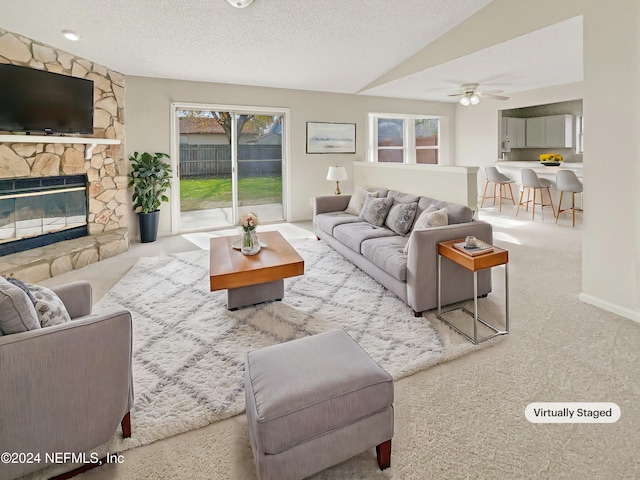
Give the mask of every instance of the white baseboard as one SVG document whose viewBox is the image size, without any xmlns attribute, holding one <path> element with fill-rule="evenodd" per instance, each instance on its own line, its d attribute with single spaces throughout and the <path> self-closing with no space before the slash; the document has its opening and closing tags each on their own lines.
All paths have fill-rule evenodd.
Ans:
<svg viewBox="0 0 640 480">
<path fill-rule="evenodd" d="M 579 293 L 579 299 L 584 302 L 620 316 L 627 318 L 640 324 L 640 312 L 632 310 L 627 308 L 584 293 Z"/>
</svg>

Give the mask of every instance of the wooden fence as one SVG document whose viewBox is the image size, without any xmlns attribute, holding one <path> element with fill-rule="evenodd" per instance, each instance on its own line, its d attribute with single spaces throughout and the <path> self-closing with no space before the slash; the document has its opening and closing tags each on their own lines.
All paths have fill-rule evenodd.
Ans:
<svg viewBox="0 0 640 480">
<path fill-rule="evenodd" d="M 202 145 L 180 144 L 180 178 L 203 178 L 225 176 L 231 176 L 231 145 Z M 249 176 L 282 175 L 282 145 L 238 145 L 238 175 Z"/>
</svg>

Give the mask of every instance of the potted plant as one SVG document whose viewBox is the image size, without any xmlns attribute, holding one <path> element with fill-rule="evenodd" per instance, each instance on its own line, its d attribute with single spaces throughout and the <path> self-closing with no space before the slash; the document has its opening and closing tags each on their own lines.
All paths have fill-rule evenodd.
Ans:
<svg viewBox="0 0 640 480">
<path fill-rule="evenodd" d="M 129 175 L 128 187 L 133 187 L 132 199 L 134 211 L 138 213 L 141 239 L 142 243 L 154 242 L 157 238 L 159 214 L 159 208 L 162 202 L 168 201 L 168 197 L 164 193 L 171 185 L 171 166 L 161 159 L 165 158 L 170 159 L 169 155 L 162 153 L 152 153 L 145 152 L 141 154 L 136 152 L 129 158 L 132 169 Z"/>
</svg>

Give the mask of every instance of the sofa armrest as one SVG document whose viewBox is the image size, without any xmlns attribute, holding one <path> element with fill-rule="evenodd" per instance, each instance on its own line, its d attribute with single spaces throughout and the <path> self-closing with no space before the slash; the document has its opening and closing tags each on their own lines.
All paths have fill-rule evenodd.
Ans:
<svg viewBox="0 0 640 480">
<path fill-rule="evenodd" d="M 464 223 L 450 225 L 423 230 L 413 231 L 410 236 L 407 263 L 407 288 L 408 302 L 418 312 L 434 308 L 437 304 L 437 245 L 441 242 L 458 239 L 463 239 L 470 234 L 489 244 L 493 244 L 492 225 L 483 221 L 473 221 Z M 446 303 L 446 294 L 442 300 Z M 448 287 L 443 284 L 443 290 Z M 449 287 L 455 289 L 455 284 Z M 447 266 L 446 268 L 456 268 Z"/>
<path fill-rule="evenodd" d="M 0 337 L 0 388 L 3 392 L 0 404 L 0 437 L 7 441 L 2 447 L 7 451 L 41 453 L 43 460 L 46 452 L 79 452 L 88 451 L 112 439 L 124 415 L 133 407 L 132 356 L 132 320 L 129 311 L 119 308 L 58 325 Z M 11 478 L 27 473 L 32 465 L 21 465 L 22 470 L 11 471 Z M 47 466 L 41 463 L 36 469 Z"/>
<path fill-rule="evenodd" d="M 92 287 L 90 283 L 86 281 L 77 281 L 57 286 L 51 287 L 51 289 L 63 302 L 71 318 L 73 319 L 89 315 L 92 310 Z"/>
<path fill-rule="evenodd" d="M 314 216 L 318 214 L 339 211 L 343 211 L 347 208 L 351 195 L 333 195 L 329 196 L 323 196 L 315 197 L 314 202 Z"/>
</svg>

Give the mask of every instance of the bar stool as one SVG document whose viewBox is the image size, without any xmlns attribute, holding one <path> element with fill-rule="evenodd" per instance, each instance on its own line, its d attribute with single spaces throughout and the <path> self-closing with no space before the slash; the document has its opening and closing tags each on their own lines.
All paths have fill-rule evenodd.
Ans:
<svg viewBox="0 0 640 480">
<path fill-rule="evenodd" d="M 499 210 L 501 213 L 502 201 L 503 198 L 507 199 L 505 186 L 509 187 L 511 199 L 515 206 L 515 202 L 510 184 L 515 182 L 505 175 L 499 172 L 495 166 L 485 167 L 486 183 L 480 208 L 482 208 L 486 197 L 487 189 L 490 183 L 494 183 L 493 192 L 493 203 L 495 206 L 496 188 L 499 184 L 500 191 L 499 200 Z"/>
<path fill-rule="evenodd" d="M 572 192 L 572 203 L 571 207 L 572 215 L 572 227 L 575 227 L 575 194 L 583 192 L 583 185 L 572 170 L 561 169 L 556 172 L 556 186 L 560 193 L 558 208 L 558 214 L 556 217 L 556 224 L 558 221 L 559 214 L 565 210 L 561 208 L 562 204 L 563 192 Z"/>
<path fill-rule="evenodd" d="M 546 179 L 540 179 L 533 169 L 522 169 L 521 173 L 522 177 L 522 187 L 518 207 L 516 213 L 517 217 L 521 205 L 524 193 L 524 189 L 527 188 L 527 193 L 526 210 L 528 211 L 530 192 L 532 188 L 534 191 L 532 209 L 532 218 L 534 220 L 536 200 L 536 192 L 540 189 L 540 204 L 544 220 L 544 206 L 551 206 L 554 217 L 556 217 L 556 215 L 551 196 L 550 189 L 552 182 Z M 550 203 L 544 203 L 543 190 L 546 190 Z"/>
</svg>

